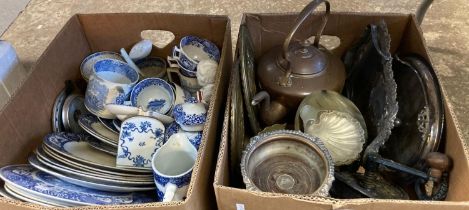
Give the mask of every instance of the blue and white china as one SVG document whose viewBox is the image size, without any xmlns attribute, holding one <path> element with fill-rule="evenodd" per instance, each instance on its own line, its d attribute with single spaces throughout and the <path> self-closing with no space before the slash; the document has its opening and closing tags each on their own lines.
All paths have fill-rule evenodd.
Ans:
<svg viewBox="0 0 469 210">
<path fill-rule="evenodd" d="M 139 82 L 132 90 L 130 98 L 131 104 L 136 107 L 141 107 L 145 111 L 152 111 L 157 112 L 162 114 L 166 114 L 172 107 L 174 103 L 175 99 L 174 91 L 172 87 L 169 83 L 162 79 L 158 78 L 148 78 Z"/>
<path fill-rule="evenodd" d="M 180 40 L 179 46 L 175 46 L 173 49 L 173 57 L 180 62 L 178 62 L 180 66 L 191 71 L 196 71 L 197 66 L 198 62 L 206 59 L 210 59 L 219 62 L 220 58 L 220 52 L 217 46 L 213 43 L 207 40 L 194 36 L 185 36 Z"/>
<path fill-rule="evenodd" d="M 144 75 L 142 79 L 147 78 L 153 77 L 156 78 L 162 78 L 162 79 L 166 78 L 166 61 L 161 58 L 157 57 L 148 57 L 135 61 L 135 63 L 142 73 Z"/>
<path fill-rule="evenodd" d="M 215 61 L 210 59 L 207 59 L 200 61 L 197 66 L 197 70 L 196 74 L 199 86 L 204 86 L 215 83 L 215 78 L 218 66 L 218 63 Z"/>
<path fill-rule="evenodd" d="M 101 141 L 109 145 L 117 148 L 117 145 L 119 137 L 118 134 L 108 129 L 99 121 L 98 117 L 95 116 L 91 114 L 84 114 L 79 117 L 79 121 L 78 122 L 81 127 L 89 134 Z"/>
<path fill-rule="evenodd" d="M 108 119 L 112 119 L 116 118 L 103 106 L 110 103 L 117 104 L 122 104 L 128 98 L 133 86 L 137 83 L 139 76 L 137 72 L 127 64 L 117 60 L 109 59 L 105 59 L 97 62 L 94 66 L 94 72 L 91 76 L 88 84 L 85 96 L 85 106 L 90 112 L 97 116 Z"/>
<path fill-rule="evenodd" d="M 109 119 L 99 118 L 98 116 L 98 119 L 102 125 L 110 131 L 114 132 L 114 133 L 118 134 L 119 132 L 114 126 L 112 122 L 113 122 L 113 119 Z"/>
<path fill-rule="evenodd" d="M 87 136 L 71 133 L 62 132 L 60 133 L 52 133 L 45 136 L 43 142 L 44 146 L 58 154 L 69 159 L 71 159 L 94 166 L 115 169 L 115 157 L 111 155 L 96 150 L 89 146 L 85 138 L 90 138 Z"/>
<path fill-rule="evenodd" d="M 134 45 L 131 49 L 129 53 L 129 57 L 134 61 L 140 60 L 146 57 L 151 53 L 153 45 L 151 40 L 145 39 L 143 39 Z"/>
<path fill-rule="evenodd" d="M 173 111 L 173 116 L 175 120 L 184 131 L 202 131 L 207 117 L 207 110 L 204 104 L 199 102 L 194 98 L 188 98 L 186 102 L 182 104 L 176 105 Z"/>
<path fill-rule="evenodd" d="M 120 167 L 124 167 L 151 168 L 151 158 L 157 149 L 158 149 L 163 145 L 165 129 L 164 125 L 159 121 L 153 118 L 137 116 L 128 119 L 123 122 L 121 128 L 118 148 L 118 152 L 116 160 L 116 165 Z"/>
<path fill-rule="evenodd" d="M 108 171 L 94 167 L 93 170 L 88 170 L 90 166 L 85 165 L 75 162 L 73 162 L 77 164 L 68 164 L 67 162 L 63 162 L 59 159 L 55 159 L 55 156 L 50 155 L 43 147 L 38 147 L 35 152 L 38 159 L 41 163 L 55 170 L 60 172 L 78 175 L 84 177 L 93 177 L 96 179 L 100 179 L 104 182 L 115 182 L 121 184 L 131 185 L 135 186 L 140 185 L 149 185 L 154 184 L 153 180 L 153 176 L 151 173 L 141 174 L 136 174 L 127 172 L 121 173 L 110 171 Z"/>
<path fill-rule="evenodd" d="M 52 117 L 52 130 L 55 132 L 62 132 L 65 130 L 64 127 L 62 116 L 63 106 L 65 101 L 67 97 L 66 88 L 64 88 L 57 96 L 54 103 L 53 108 Z"/>
<path fill-rule="evenodd" d="M 178 201 L 183 200 L 186 195 L 195 161 L 197 157 L 197 151 L 184 134 L 174 134 L 169 139 L 161 148 L 157 150 L 152 159 L 152 167 L 154 174 L 155 183 L 157 188 L 157 193 L 158 201 L 168 202 L 169 201 Z"/>
<path fill-rule="evenodd" d="M 172 76 L 176 75 L 177 76 L 181 86 L 183 89 L 189 91 L 190 93 L 194 93 L 199 90 L 202 86 L 200 86 L 194 73 L 194 77 L 189 77 L 181 73 L 181 69 L 170 67 L 171 68 L 167 68 L 167 70 L 168 80 L 173 83 L 175 83 L 175 81 L 178 81 Z"/>
<path fill-rule="evenodd" d="M 172 81 L 173 88 L 174 86 L 175 97 L 175 101 L 174 105 L 181 104 L 185 102 L 186 98 L 187 98 L 191 97 L 189 92 L 185 90 L 179 85 L 173 82 Z"/>
<path fill-rule="evenodd" d="M 61 173 L 50 168 L 41 163 L 35 155 L 31 155 L 28 159 L 28 162 L 34 167 L 41 171 L 45 172 L 58 178 L 66 182 L 80 186 L 92 189 L 113 192 L 126 192 L 141 191 L 145 191 L 155 189 L 155 186 L 147 185 L 138 186 L 126 185 L 119 182 L 115 182 L 107 180 L 103 180 L 93 176 L 87 177 L 80 176 L 76 174 L 70 173 Z"/>
<path fill-rule="evenodd" d="M 114 156 L 117 155 L 117 148 L 116 148 L 105 143 L 94 138 L 90 137 L 91 138 L 85 138 L 85 141 L 93 148 L 106 153 Z"/>
<path fill-rule="evenodd" d="M 133 193 L 119 193 L 96 190 L 72 184 L 61 180 L 54 176 L 36 169 L 30 165 L 10 165 L 0 169 L 0 178 L 6 182 L 7 184 L 44 198 L 51 200 L 63 202 L 69 204 L 69 206 L 92 205 L 110 205 L 131 204 L 133 201 Z"/>
<path fill-rule="evenodd" d="M 173 122 L 166 128 L 165 137 L 165 142 L 167 142 L 170 137 L 174 134 L 179 133 L 184 134 L 197 150 L 198 150 L 201 143 L 203 132 L 201 131 L 197 131 L 193 132 L 187 131 L 182 130 L 178 124 L 174 122 Z"/>
<path fill-rule="evenodd" d="M 121 105 L 111 104 L 107 104 L 106 107 L 109 111 L 117 116 L 119 120 L 125 120 L 131 117 L 138 116 L 142 116 L 154 118 L 160 121 L 164 124 L 168 124 L 173 122 L 175 120 L 171 117 L 154 111 L 143 111 L 141 107 L 137 107 Z"/>
<path fill-rule="evenodd" d="M 196 73 L 196 69 L 192 70 L 190 70 L 182 66 L 181 67 L 180 61 L 174 58 L 175 57 L 168 56 L 167 59 L 168 64 L 169 62 L 169 67 L 175 68 L 179 69 L 179 72 L 183 75 L 187 77 L 194 78 L 198 77 L 197 76 Z M 174 54 L 173 56 L 175 56 Z"/>
<path fill-rule="evenodd" d="M 124 60 L 118 53 L 107 51 L 103 51 L 101 52 L 97 52 L 90 55 L 85 58 L 82 62 L 80 66 L 80 69 L 82 77 L 87 81 L 88 81 L 90 77 L 94 72 L 94 65 L 99 61 L 107 59 L 113 59 L 121 61 L 125 61 Z"/>
</svg>

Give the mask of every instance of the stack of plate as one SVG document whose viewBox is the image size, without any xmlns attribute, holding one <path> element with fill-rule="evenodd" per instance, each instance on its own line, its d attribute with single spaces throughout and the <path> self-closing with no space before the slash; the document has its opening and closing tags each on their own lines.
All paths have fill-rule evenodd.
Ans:
<svg viewBox="0 0 469 210">
<path fill-rule="evenodd" d="M 52 133 L 45 137 L 43 143 L 29 159 L 30 164 L 39 169 L 67 182 L 89 188 L 100 190 L 116 192 L 127 192 L 151 190 L 155 188 L 152 172 L 148 169 L 136 168 L 122 168 L 116 166 L 116 159 L 115 155 L 111 155 L 114 151 L 107 145 L 89 136 L 70 133 Z"/>
<path fill-rule="evenodd" d="M 88 205 L 108 205 L 131 204 L 154 202 L 154 196 L 150 193 L 129 193 L 109 192 L 92 189 L 72 184 L 64 181 L 53 175 L 37 169 L 30 165 L 13 165 L 0 168 L 0 178 L 5 181 L 4 189 L 0 191 L 0 194 L 5 197 L 38 204 L 51 207 L 66 207 Z"/>
<path fill-rule="evenodd" d="M 117 147 L 119 138 L 120 122 L 114 122 L 113 120 L 105 119 L 100 118 L 92 114 L 82 114 L 79 118 L 78 123 L 82 129 L 86 131 L 89 134 L 97 139 L 102 142 L 110 148 L 114 148 L 114 155 L 117 151 Z"/>
</svg>

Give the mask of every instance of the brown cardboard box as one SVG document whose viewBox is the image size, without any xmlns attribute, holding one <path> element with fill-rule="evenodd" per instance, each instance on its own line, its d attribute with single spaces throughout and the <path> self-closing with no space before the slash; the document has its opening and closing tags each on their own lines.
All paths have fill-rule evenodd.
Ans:
<svg viewBox="0 0 469 210">
<path fill-rule="evenodd" d="M 203 132 L 203 136 L 188 192 L 186 200 L 181 202 L 155 203 L 123 206 L 81 207 L 88 209 L 181 209 L 214 209 L 215 205 L 212 184 L 215 152 L 220 129 L 218 125 L 220 108 L 224 106 L 232 60 L 230 21 L 227 16 L 195 15 L 144 13 L 130 14 L 118 14 L 96 14 L 76 15 L 71 18 L 51 43 L 37 63 L 28 78 L 14 95 L 3 110 L 0 110 L 0 166 L 11 164 L 25 163 L 27 157 L 34 148 L 42 142 L 42 138 L 51 131 L 51 114 L 55 98 L 64 87 L 64 80 L 75 80 L 81 78 L 79 67 L 82 60 L 92 52 L 108 50 L 118 52 L 121 47 L 126 47 L 128 51 L 132 45 L 141 39 L 140 34 L 142 30 L 165 30 L 170 31 L 175 35 L 175 39 L 165 47 L 161 49 L 153 49 L 152 55 L 166 58 L 172 47 L 178 44 L 180 39 L 186 35 L 194 35 L 206 38 L 212 41 L 221 49 L 221 59 L 216 78 L 215 88 L 208 112 L 208 119 Z M 45 207 L 0 198 L 0 209 L 37 209 Z"/>
<path fill-rule="evenodd" d="M 217 200 L 218 208 L 224 210 L 245 210 L 263 209 L 276 210 L 291 209 L 298 210 L 325 209 L 340 209 L 367 210 L 371 209 L 392 210 L 410 210 L 425 209 L 430 210 L 453 209 L 469 209 L 469 189 L 467 189 L 469 172 L 468 155 L 465 144 L 458 133 L 453 118 L 454 114 L 445 103 L 446 111 L 446 135 L 442 146 L 445 148 L 445 153 L 453 159 L 454 163 L 450 176 L 449 191 L 446 201 L 416 201 L 394 200 L 364 199 L 338 199 L 256 192 L 232 187 L 231 178 L 229 172 L 229 112 L 225 113 L 225 118 L 220 149 L 215 176 L 214 186 Z M 392 39 L 391 46 L 392 52 L 409 53 L 416 53 L 430 61 L 421 31 L 414 16 L 401 14 L 377 14 L 355 13 L 331 13 L 324 34 L 340 37 L 340 46 L 332 51 L 340 57 L 360 36 L 368 24 L 374 23 L 383 18 L 387 24 Z M 292 27 L 296 15 L 290 14 L 245 14 L 242 23 L 247 25 L 253 42 L 257 59 L 275 45 L 283 44 L 286 35 Z M 296 37 L 304 38 L 315 34 L 319 21 L 309 23 Z M 318 20 L 317 16 L 309 21 Z"/>
</svg>

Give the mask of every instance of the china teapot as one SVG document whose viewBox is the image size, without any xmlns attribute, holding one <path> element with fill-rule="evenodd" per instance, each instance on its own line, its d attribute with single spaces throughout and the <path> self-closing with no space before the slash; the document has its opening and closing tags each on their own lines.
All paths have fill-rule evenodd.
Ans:
<svg viewBox="0 0 469 210">
<path fill-rule="evenodd" d="M 327 18 L 330 13 L 330 5 L 328 1 L 322 0 L 314 0 L 305 7 L 299 15 L 294 26 L 286 38 L 282 46 L 276 46 L 261 57 L 258 67 L 257 73 L 261 86 L 265 91 L 261 91 L 253 97 L 252 104 L 256 105 L 263 101 L 261 112 L 261 118 L 265 125 L 270 125 L 280 122 L 289 111 L 295 111 L 301 100 L 315 90 L 330 90 L 341 92 L 346 76 L 344 65 L 341 60 L 319 44 L 319 40 L 327 22 Z M 301 41 L 292 41 L 293 36 L 302 24 L 321 2 L 326 4 L 326 12 L 322 19 L 321 25 L 313 43 L 311 43 L 307 40 Z"/>
</svg>

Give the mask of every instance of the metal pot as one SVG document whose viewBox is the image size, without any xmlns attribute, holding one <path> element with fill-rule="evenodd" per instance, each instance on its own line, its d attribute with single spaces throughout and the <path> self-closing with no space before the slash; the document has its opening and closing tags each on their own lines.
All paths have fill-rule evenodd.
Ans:
<svg viewBox="0 0 469 210">
<path fill-rule="evenodd" d="M 253 98 L 252 105 L 259 104 L 262 100 L 266 100 L 261 110 L 261 117 L 265 125 L 270 125 L 279 122 L 290 110 L 295 110 L 303 98 L 316 90 L 331 90 L 341 92 L 345 79 L 345 69 L 341 60 L 319 44 L 319 40 L 327 22 L 327 18 L 330 13 L 330 5 L 328 1 L 322 0 L 314 0 L 305 7 L 298 17 L 296 23 L 286 38 L 283 45 L 275 47 L 262 56 L 259 63 L 257 73 L 262 88 L 266 90 L 270 97 L 265 97 L 265 93 L 260 93 L 264 96 L 258 96 Z M 292 41 L 293 36 L 301 25 L 321 2 L 326 4 L 326 12 L 322 19 L 322 24 L 312 44 L 307 40 L 301 41 Z M 273 102 L 267 101 L 271 98 L 275 100 Z M 276 105 L 276 107 L 272 107 L 268 105 Z"/>
</svg>

